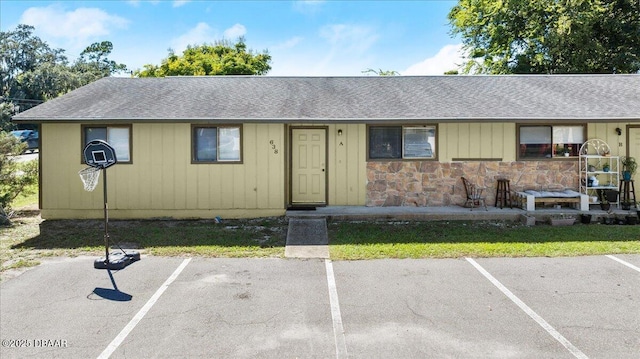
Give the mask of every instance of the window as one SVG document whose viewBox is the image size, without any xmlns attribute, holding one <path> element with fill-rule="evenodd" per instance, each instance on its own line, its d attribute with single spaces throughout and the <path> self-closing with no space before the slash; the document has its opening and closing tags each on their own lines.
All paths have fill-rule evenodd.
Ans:
<svg viewBox="0 0 640 359">
<path fill-rule="evenodd" d="M 369 159 L 431 159 L 435 158 L 434 147 L 435 149 L 435 126 L 369 126 Z"/>
<path fill-rule="evenodd" d="M 538 126 L 519 126 L 519 158 L 524 159 L 549 158 L 575 156 L 579 155 L 579 150 L 584 141 L 585 135 L 585 126 L 581 125 L 575 126 L 561 126 L 542 125 Z"/>
<path fill-rule="evenodd" d="M 83 126 L 83 133 L 84 138 L 83 143 L 83 148 L 90 142 L 94 140 L 103 140 L 110 144 L 114 149 L 118 163 L 131 163 L 131 148 L 130 144 L 131 140 L 131 126 Z"/>
<path fill-rule="evenodd" d="M 241 162 L 241 127 L 216 127 L 192 126 L 192 132 L 193 162 L 201 162 L 205 163 L 216 162 Z"/>
</svg>

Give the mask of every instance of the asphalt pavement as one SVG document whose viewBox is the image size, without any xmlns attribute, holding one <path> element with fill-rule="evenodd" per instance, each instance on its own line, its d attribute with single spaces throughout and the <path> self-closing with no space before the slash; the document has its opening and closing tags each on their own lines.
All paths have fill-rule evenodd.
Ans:
<svg viewBox="0 0 640 359">
<path fill-rule="evenodd" d="M 421 358 L 429 357 L 506 358 L 638 358 L 640 351 L 640 254 L 562 258 L 479 258 L 403 260 L 333 261 L 326 259 L 252 259 L 145 257 L 121 271 L 94 270 L 92 257 L 52 260 L 0 284 L 0 358 L 46 357 L 57 358 L 160 358 L 170 357 L 235 358 Z"/>
<path fill-rule="evenodd" d="M 39 154 L 38 151 L 39 150 L 35 150 L 30 153 L 27 153 L 17 156 L 14 157 L 17 162 L 26 162 L 38 159 Z"/>
</svg>

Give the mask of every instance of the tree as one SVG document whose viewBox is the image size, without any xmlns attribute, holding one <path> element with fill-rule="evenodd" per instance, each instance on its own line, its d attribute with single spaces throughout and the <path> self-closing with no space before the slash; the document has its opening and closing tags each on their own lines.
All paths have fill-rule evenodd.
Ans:
<svg viewBox="0 0 640 359">
<path fill-rule="evenodd" d="M 377 71 L 373 69 L 370 68 L 362 72 L 362 73 L 367 74 L 374 74 L 380 76 L 395 76 L 400 75 L 397 71 L 393 70 L 387 70 L 387 71 L 380 69 Z"/>
<path fill-rule="evenodd" d="M 8 132 L 0 131 L 0 225 L 6 225 L 10 224 L 11 210 L 11 203 L 21 194 L 28 194 L 29 187 L 36 183 L 38 179 L 38 165 L 37 161 L 31 161 L 23 163 L 19 163 L 15 161 L 14 156 L 22 154 L 26 146 Z"/>
<path fill-rule="evenodd" d="M 168 57 L 158 66 L 150 64 L 145 65 L 143 70 L 136 71 L 134 76 L 145 77 L 186 76 L 221 75 L 264 75 L 271 70 L 271 57 L 266 50 L 262 53 L 257 54 L 247 50 L 245 39 L 241 37 L 236 43 L 232 44 L 225 40 L 219 41 L 212 45 L 188 46 L 181 57 L 177 55 L 170 49 Z"/>
<path fill-rule="evenodd" d="M 112 42 L 107 41 L 97 42 L 87 47 L 80 55 L 79 59 L 70 67 L 63 49 L 53 49 L 45 42 L 33 34 L 35 27 L 26 25 L 18 25 L 15 30 L 0 33 L 0 130 L 10 131 L 15 127 L 9 120 L 20 110 L 25 110 L 103 77 L 109 76 L 117 72 L 126 71 L 126 66 L 107 59 L 113 48 Z"/>
<path fill-rule="evenodd" d="M 60 66 L 66 66 L 67 60 L 62 49 L 52 49 L 38 37 L 33 35 L 34 27 L 26 25 L 18 25 L 15 31 L 0 32 L 0 93 L 2 105 L 2 117 L 0 121 L 0 129 L 9 130 L 11 126 L 9 119 L 15 112 L 17 107 L 27 109 L 44 101 L 49 93 L 60 91 L 51 90 L 41 91 L 44 84 L 36 78 L 22 76 L 36 71 L 46 64 L 50 68 L 60 69 Z"/>
<path fill-rule="evenodd" d="M 453 34 L 461 36 L 465 49 L 470 55 L 462 70 L 466 73 L 479 73 L 498 74 L 521 73 L 632 73 L 640 71 L 640 2 L 633 0 L 460 0 L 448 15 Z"/>
<path fill-rule="evenodd" d="M 127 71 L 127 66 L 124 64 L 119 64 L 108 58 L 113 49 L 113 44 L 109 41 L 95 42 L 89 46 L 81 53 L 79 58 L 73 66 L 72 70 L 79 78 L 80 86 L 87 84 L 103 77 L 107 77 L 113 74 Z"/>
</svg>

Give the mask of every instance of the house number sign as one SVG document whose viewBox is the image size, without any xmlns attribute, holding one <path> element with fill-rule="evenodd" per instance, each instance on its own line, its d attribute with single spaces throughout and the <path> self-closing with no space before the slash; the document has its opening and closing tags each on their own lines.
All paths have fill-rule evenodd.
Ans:
<svg viewBox="0 0 640 359">
<path fill-rule="evenodd" d="M 269 143 L 271 145 L 271 149 L 272 149 L 274 154 L 278 154 L 278 150 L 274 142 L 274 140 L 270 140 Z"/>
</svg>

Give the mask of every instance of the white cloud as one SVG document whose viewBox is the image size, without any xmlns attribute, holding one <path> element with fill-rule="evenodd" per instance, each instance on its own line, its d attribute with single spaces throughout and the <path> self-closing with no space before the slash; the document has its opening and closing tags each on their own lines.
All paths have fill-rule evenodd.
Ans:
<svg viewBox="0 0 640 359">
<path fill-rule="evenodd" d="M 320 10 L 320 7 L 327 1 L 323 0 L 302 0 L 298 1 L 293 1 L 293 9 L 301 13 L 306 14 L 313 14 Z"/>
<path fill-rule="evenodd" d="M 212 42 L 215 38 L 213 29 L 207 24 L 203 22 L 200 22 L 193 28 L 186 33 L 178 37 L 171 40 L 171 47 L 177 54 L 182 53 L 186 49 L 188 45 L 197 45 Z"/>
<path fill-rule="evenodd" d="M 293 48 L 297 45 L 304 40 L 304 38 L 300 36 L 296 36 L 294 37 L 289 39 L 272 47 L 272 49 L 280 50 Z"/>
<path fill-rule="evenodd" d="M 181 7 L 191 1 L 189 0 L 175 0 L 172 5 L 174 8 Z"/>
<path fill-rule="evenodd" d="M 195 46 L 205 44 L 210 44 L 216 41 L 221 40 L 218 32 L 207 24 L 203 22 L 199 22 L 196 26 L 185 33 L 184 34 L 174 38 L 170 41 L 170 45 L 174 52 L 178 54 L 182 53 L 186 49 L 188 45 Z M 224 31 L 223 35 L 225 39 L 234 40 L 241 36 L 244 36 L 247 32 L 246 27 L 240 24 L 236 24 Z"/>
<path fill-rule="evenodd" d="M 126 0 L 128 1 L 126 2 L 135 7 L 137 7 L 143 2 L 149 3 L 153 5 L 158 5 L 156 4 L 160 3 L 160 0 Z"/>
<path fill-rule="evenodd" d="M 65 45 L 64 47 L 72 50 L 78 46 L 85 46 L 94 39 L 112 34 L 114 30 L 125 29 L 130 25 L 128 20 L 119 16 L 111 15 L 101 9 L 95 8 L 78 8 L 71 11 L 67 11 L 59 5 L 52 5 L 47 7 L 33 7 L 26 10 L 21 16 L 20 23 L 31 25 L 35 27 L 38 34 L 43 34 L 43 37 L 57 39 Z"/>
<path fill-rule="evenodd" d="M 355 71 L 354 68 L 364 68 L 365 64 L 370 62 L 372 55 L 368 52 L 378 39 L 378 36 L 372 28 L 356 25 L 335 24 L 322 27 L 319 34 L 320 38 L 326 40 L 326 46 L 316 56 L 312 57 L 312 61 L 307 63 L 310 67 L 310 75 L 322 75 L 327 74 L 339 76 L 342 75 L 358 75 L 361 70 Z"/>
<path fill-rule="evenodd" d="M 234 40 L 242 36 L 244 36 L 247 32 L 246 27 L 240 24 L 236 24 L 231 27 L 225 30 L 223 34 L 225 39 L 229 39 Z"/>
<path fill-rule="evenodd" d="M 361 53 L 366 51 L 377 41 L 378 37 L 372 29 L 368 27 L 356 25 L 336 24 L 331 25 L 326 25 L 320 29 L 320 37 L 328 41 L 331 46 L 335 48 L 339 48 L 342 51 L 356 52 Z"/>
<path fill-rule="evenodd" d="M 366 70 L 375 59 L 377 55 L 371 51 L 379 38 L 375 28 L 356 24 L 332 24 L 321 27 L 315 35 L 299 36 L 291 37 L 273 46 L 269 46 L 269 51 L 272 56 L 272 69 L 268 75 L 273 76 L 357 76 L 362 75 L 361 71 Z"/>
<path fill-rule="evenodd" d="M 436 55 L 410 66 L 405 70 L 400 72 L 403 75 L 442 75 L 447 71 L 454 70 L 458 70 L 460 66 L 465 60 L 462 48 L 462 44 L 458 44 L 454 45 L 447 45 L 440 49 Z"/>
</svg>

